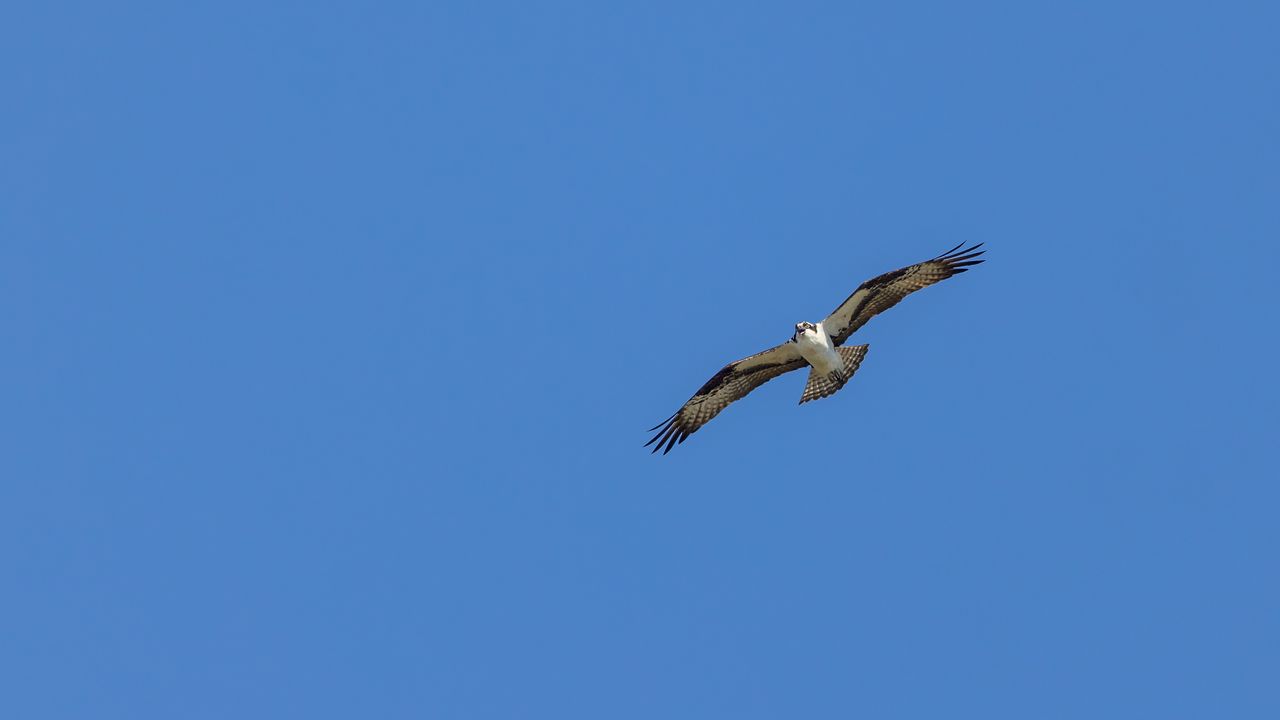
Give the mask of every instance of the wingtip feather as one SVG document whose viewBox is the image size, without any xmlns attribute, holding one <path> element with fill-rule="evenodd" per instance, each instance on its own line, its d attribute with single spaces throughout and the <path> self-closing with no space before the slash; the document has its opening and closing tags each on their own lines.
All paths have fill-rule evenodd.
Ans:
<svg viewBox="0 0 1280 720">
<path fill-rule="evenodd" d="M 665 419 L 664 420 L 648 430 L 647 432 L 653 432 L 666 425 L 674 419 L 679 412 L 678 410 L 677 412 Z"/>
<path fill-rule="evenodd" d="M 965 248 L 965 243 L 962 243 L 933 259 L 935 260 L 944 260 L 950 263 L 960 260 L 965 260 L 982 254 L 986 251 L 978 249 L 983 247 L 984 243 L 979 243 Z"/>
<path fill-rule="evenodd" d="M 662 454 L 665 455 L 673 448 L 676 443 L 678 433 L 672 432 L 669 438 L 666 443 L 666 446 Z"/>
</svg>

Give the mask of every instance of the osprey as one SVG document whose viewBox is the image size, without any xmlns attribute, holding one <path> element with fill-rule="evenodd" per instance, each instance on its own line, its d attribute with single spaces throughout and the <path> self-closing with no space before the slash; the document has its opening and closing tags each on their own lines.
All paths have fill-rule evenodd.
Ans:
<svg viewBox="0 0 1280 720">
<path fill-rule="evenodd" d="M 881 275 L 863 283 L 821 323 L 797 322 L 792 338 L 783 344 L 726 365 L 696 392 L 674 415 L 650 430 L 658 433 L 644 446 L 654 445 L 652 452 L 662 449 L 664 455 L 713 418 L 726 407 L 766 382 L 782 374 L 808 366 L 811 370 L 799 403 L 827 397 L 842 388 L 857 370 L 867 351 L 868 345 L 842 346 L 845 341 L 871 318 L 895 305 L 910 293 L 956 275 L 981 262 L 981 243 L 967 248 L 962 244 L 932 259 Z"/>
</svg>

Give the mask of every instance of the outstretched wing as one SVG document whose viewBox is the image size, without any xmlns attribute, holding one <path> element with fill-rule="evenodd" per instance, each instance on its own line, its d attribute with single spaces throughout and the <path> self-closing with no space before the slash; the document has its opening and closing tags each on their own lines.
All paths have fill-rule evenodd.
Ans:
<svg viewBox="0 0 1280 720">
<path fill-rule="evenodd" d="M 664 455 L 676 444 L 681 443 L 730 404 L 746 395 L 769 380 L 784 373 L 804 367 L 807 363 L 801 356 L 795 343 L 789 342 L 727 365 L 717 373 L 670 418 L 650 430 L 658 432 L 645 446 L 656 443 L 652 452 L 662 449 Z"/>
<path fill-rule="evenodd" d="M 835 310 L 822 323 L 835 345 L 839 346 L 872 317 L 894 306 L 910 293 L 966 271 L 968 267 L 984 262 L 976 258 L 985 252 L 978 250 L 982 243 L 966 248 L 962 244 L 930 260 L 881 275 L 863 283 Z"/>
</svg>

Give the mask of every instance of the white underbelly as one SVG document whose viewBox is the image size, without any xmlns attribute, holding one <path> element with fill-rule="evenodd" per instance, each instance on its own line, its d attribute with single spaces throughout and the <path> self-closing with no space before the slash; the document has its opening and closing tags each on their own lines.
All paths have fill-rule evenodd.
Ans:
<svg viewBox="0 0 1280 720">
<path fill-rule="evenodd" d="M 803 358 L 822 373 L 828 374 L 842 369 L 843 365 L 840 356 L 830 344 L 829 340 L 825 343 L 811 335 L 807 334 L 797 339 L 798 349 Z"/>
</svg>

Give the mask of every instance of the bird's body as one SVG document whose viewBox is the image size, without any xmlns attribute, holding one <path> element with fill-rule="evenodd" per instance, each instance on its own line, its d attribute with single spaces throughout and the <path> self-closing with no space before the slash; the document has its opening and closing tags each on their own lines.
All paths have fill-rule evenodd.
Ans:
<svg viewBox="0 0 1280 720">
<path fill-rule="evenodd" d="M 878 276 L 862 284 L 822 322 L 797 322 L 792 338 L 782 344 L 725 366 L 672 416 L 654 428 L 658 432 L 646 445 L 655 444 L 653 452 L 662 448 L 664 455 L 733 402 L 774 377 L 807 366 L 811 369 L 800 403 L 829 396 L 843 387 L 858 369 L 868 349 L 867 345 L 843 346 L 852 334 L 874 316 L 895 305 L 910 293 L 966 271 L 971 266 L 981 263 L 979 245 L 966 249 L 961 245 L 933 259 Z"/>
<path fill-rule="evenodd" d="M 793 338 L 800 356 L 811 366 L 824 376 L 843 373 L 843 362 L 830 337 L 821 323 L 797 323 L 797 333 Z"/>
</svg>

